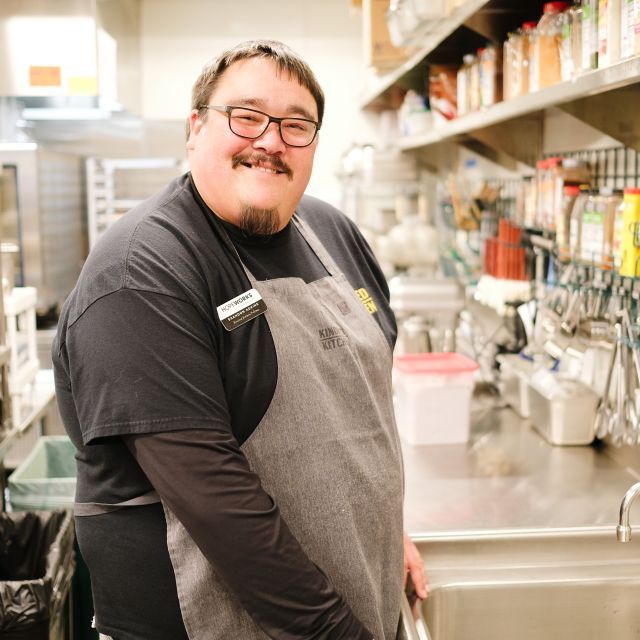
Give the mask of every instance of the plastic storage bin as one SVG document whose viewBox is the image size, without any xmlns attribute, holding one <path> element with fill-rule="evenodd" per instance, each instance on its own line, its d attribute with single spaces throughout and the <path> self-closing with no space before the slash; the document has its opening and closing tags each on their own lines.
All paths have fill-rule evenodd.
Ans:
<svg viewBox="0 0 640 640">
<path fill-rule="evenodd" d="M 67 436 L 42 436 L 20 466 L 10 475 L 8 482 L 11 504 L 14 510 L 32 510 L 62 508 L 73 508 L 76 483 L 75 447 Z"/>
<path fill-rule="evenodd" d="M 73 517 L 71 511 L 45 511 L 39 512 L 0 513 L 0 636 L 5 640 L 65 640 L 68 636 L 65 607 L 75 566 Z"/>
<path fill-rule="evenodd" d="M 394 360 L 394 381 L 396 418 L 400 437 L 406 442 L 413 445 L 463 443 L 469 440 L 470 424 L 470 405 L 474 382 L 474 374 L 478 367 L 477 363 L 461 354 L 453 353 L 423 353 L 396 356 Z"/>
<path fill-rule="evenodd" d="M 14 510 L 33 510 L 59 508 L 71 509 L 74 503 L 76 482 L 75 448 L 67 436 L 41 436 L 31 452 L 9 478 L 8 483 L 11 504 Z M 98 634 L 91 626 L 94 611 L 91 590 L 90 575 L 85 563 L 76 546 L 76 570 L 72 582 L 73 604 L 73 640 L 97 640 Z"/>
</svg>

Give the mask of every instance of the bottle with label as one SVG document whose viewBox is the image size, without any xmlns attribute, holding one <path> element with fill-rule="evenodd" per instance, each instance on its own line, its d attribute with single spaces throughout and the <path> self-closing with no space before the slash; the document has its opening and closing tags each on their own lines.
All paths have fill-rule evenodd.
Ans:
<svg viewBox="0 0 640 640">
<path fill-rule="evenodd" d="M 565 2 L 548 2 L 544 4 L 543 14 L 535 31 L 534 61 L 531 67 L 531 91 L 538 90 L 555 84 L 561 81 L 561 53 L 563 25 L 564 18 L 562 14 L 570 6 Z"/>
<path fill-rule="evenodd" d="M 601 204 L 601 198 L 598 190 L 590 191 L 582 213 L 582 219 L 580 259 L 584 262 L 597 266 L 601 265 L 603 261 L 604 239 L 605 232 L 604 223 L 604 213 Z"/>
<path fill-rule="evenodd" d="M 582 69 L 582 31 L 583 9 L 581 5 L 577 4 L 569 9 L 568 13 L 571 26 L 571 49 L 572 61 L 571 65 L 573 73 L 573 78 L 576 78 L 580 73 Z"/>
<path fill-rule="evenodd" d="M 578 185 L 566 185 L 563 189 L 563 195 L 561 208 L 556 219 L 556 242 L 560 259 L 565 260 L 570 258 L 570 225 L 572 212 L 577 198 L 580 193 L 580 189 Z"/>
<path fill-rule="evenodd" d="M 522 24 L 521 30 L 521 38 L 514 53 L 514 73 L 516 77 L 514 84 L 514 89 L 515 95 L 525 95 L 529 93 L 530 62 L 533 55 L 534 36 L 537 23 L 529 21 Z"/>
<path fill-rule="evenodd" d="M 582 61 L 581 70 L 586 71 L 597 68 L 598 64 L 598 8 L 599 0 L 584 0 L 582 8 L 582 27 L 581 31 L 582 37 Z"/>
<path fill-rule="evenodd" d="M 574 28 L 573 16 L 574 7 L 562 13 L 562 32 L 560 52 L 561 80 L 564 81 L 571 80 L 574 76 L 573 38 L 573 26 Z"/>
<path fill-rule="evenodd" d="M 499 71 L 500 67 L 498 58 L 499 58 L 497 49 L 494 45 L 488 44 L 481 52 L 479 56 L 480 62 L 480 90 L 481 96 L 480 100 L 482 108 L 487 108 L 500 100 L 499 89 Z"/>
<path fill-rule="evenodd" d="M 620 57 L 622 11 L 621 0 L 599 0 L 598 11 L 598 67 L 603 68 L 611 65 L 618 61 Z"/>
<path fill-rule="evenodd" d="M 513 83 L 514 79 L 513 75 L 514 59 L 514 46 L 518 39 L 521 38 L 521 34 L 517 31 L 516 32 L 508 34 L 503 46 L 503 100 L 508 101 L 513 95 Z"/>
<path fill-rule="evenodd" d="M 457 104 L 458 116 L 464 115 L 470 111 L 469 105 L 470 99 L 470 69 L 475 57 L 471 54 L 468 54 L 463 57 L 463 64 L 460 68 L 457 74 Z"/>
<path fill-rule="evenodd" d="M 620 272 L 621 276 L 640 277 L 640 188 L 624 188 L 623 203 L 622 255 Z"/>
<path fill-rule="evenodd" d="M 622 60 L 635 55 L 635 30 L 637 19 L 637 8 L 638 0 L 621 0 L 621 47 L 620 56 Z"/>
<path fill-rule="evenodd" d="M 600 205 L 603 215 L 604 226 L 603 245 L 603 258 L 601 266 L 606 269 L 612 269 L 615 263 L 614 254 L 616 215 L 623 200 L 623 192 L 620 190 L 614 190 L 607 188 L 602 188 L 600 191 L 601 200 Z"/>
<path fill-rule="evenodd" d="M 618 205 L 615 210 L 613 229 L 612 252 L 612 257 L 613 267 L 619 269 L 622 263 L 624 227 L 624 206 L 623 191 L 617 190 L 616 194 L 618 197 Z"/>
<path fill-rule="evenodd" d="M 570 245 L 569 249 L 570 255 L 573 259 L 579 259 L 581 255 L 582 227 L 582 222 L 584 209 L 590 194 L 588 188 L 584 187 L 580 187 L 580 191 L 574 203 L 571 215 L 569 235 L 569 239 Z"/>
<path fill-rule="evenodd" d="M 480 64 L 477 56 L 473 56 L 469 70 L 469 93 L 468 100 L 469 112 L 474 112 L 480 110 Z"/>
</svg>

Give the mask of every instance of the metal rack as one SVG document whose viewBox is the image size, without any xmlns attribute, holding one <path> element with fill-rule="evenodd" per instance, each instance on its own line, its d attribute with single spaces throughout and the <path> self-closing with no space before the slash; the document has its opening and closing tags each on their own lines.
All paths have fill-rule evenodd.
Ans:
<svg viewBox="0 0 640 640">
<path fill-rule="evenodd" d="M 93 248 L 98 239 L 106 229 L 123 215 L 181 173 L 183 161 L 177 158 L 132 158 L 126 159 L 88 158 L 86 163 L 89 249 Z"/>
</svg>

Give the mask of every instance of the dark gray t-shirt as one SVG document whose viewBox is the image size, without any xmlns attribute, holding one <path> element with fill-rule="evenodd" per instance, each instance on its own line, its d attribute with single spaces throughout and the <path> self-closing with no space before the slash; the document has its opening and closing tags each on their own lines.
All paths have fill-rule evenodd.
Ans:
<svg viewBox="0 0 640 640">
<path fill-rule="evenodd" d="M 250 237 L 214 216 L 200 198 L 187 173 L 115 224 L 92 250 L 77 285 L 64 306 L 53 351 L 58 401 L 66 429 L 77 448 L 78 479 L 76 500 L 80 502 L 116 503 L 144 494 L 153 487 L 127 437 L 145 434 L 203 433 L 208 438 L 212 468 L 226 464 L 222 456 L 216 462 L 216 443 L 224 441 L 225 454 L 233 441 L 234 456 L 242 456 L 237 447 L 251 435 L 269 405 L 276 384 L 278 363 L 268 325 L 263 315 L 229 333 L 222 327 L 215 308 L 251 288 L 235 252 L 225 241 L 225 229 L 241 259 L 258 280 L 297 276 L 309 282 L 328 275 L 293 223 L 270 237 Z M 77 519 L 78 538 L 92 573 L 94 596 L 101 631 L 122 640 L 145 638 L 178 640 L 184 636 L 167 549 L 162 509 L 156 505 Z M 386 282 L 365 241 L 351 222 L 338 211 L 316 199 L 304 197 L 296 214 L 314 230 L 393 345 L 396 325 L 388 304 Z M 190 489 L 176 469 L 189 464 L 188 458 L 167 462 L 167 477 L 154 483 L 172 482 L 171 491 L 189 500 Z M 216 481 L 219 510 L 233 508 L 232 474 L 220 474 Z M 252 543 L 250 529 L 238 541 L 239 545 Z M 237 567 L 240 574 L 253 568 Z M 256 529 L 265 525 L 255 518 Z"/>
</svg>

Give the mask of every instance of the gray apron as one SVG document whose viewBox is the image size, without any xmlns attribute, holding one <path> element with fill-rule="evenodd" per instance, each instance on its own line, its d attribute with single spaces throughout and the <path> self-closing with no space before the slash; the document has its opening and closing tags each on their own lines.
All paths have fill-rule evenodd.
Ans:
<svg viewBox="0 0 640 640">
<path fill-rule="evenodd" d="M 392 353 L 385 336 L 313 232 L 299 218 L 293 221 L 330 275 L 309 285 L 297 277 L 257 281 L 243 264 L 248 279 L 267 304 L 266 318 L 274 341 L 278 365 L 277 385 L 271 403 L 256 429 L 241 447 L 253 471 L 258 475 L 265 491 L 272 497 L 290 529 L 311 560 L 320 567 L 357 616 L 378 640 L 394 640 L 398 627 L 403 574 L 402 508 L 403 478 L 401 454 L 392 407 L 391 373 Z M 265 640 L 269 637 L 259 628 L 202 553 L 173 512 L 163 503 L 167 525 L 167 539 L 184 623 L 190 640 Z"/>
<path fill-rule="evenodd" d="M 285 278 L 258 282 L 244 267 L 252 286 L 260 293 L 267 306 L 266 317 L 274 341 L 278 365 L 278 380 L 272 401 L 257 428 L 241 447 L 253 471 L 258 475 L 265 491 L 273 498 L 283 518 L 311 560 L 321 568 L 338 591 L 377 640 L 394 640 L 398 626 L 403 573 L 402 518 L 403 483 L 402 464 L 392 406 L 391 371 L 392 353 L 385 336 L 313 232 L 303 222 L 293 220 L 330 275 L 308 285 L 300 278 Z M 168 542 L 184 622 L 190 640 L 263 640 L 267 638 L 209 563 L 174 514 L 164 504 Z"/>
</svg>

